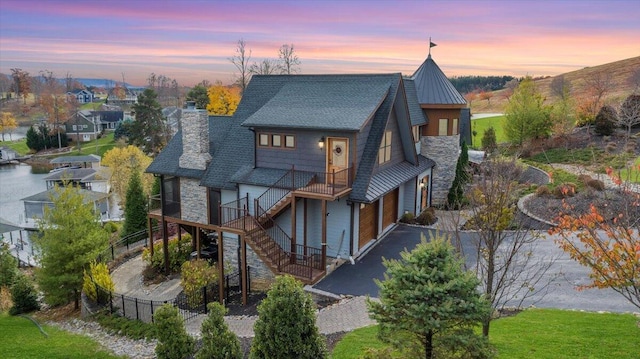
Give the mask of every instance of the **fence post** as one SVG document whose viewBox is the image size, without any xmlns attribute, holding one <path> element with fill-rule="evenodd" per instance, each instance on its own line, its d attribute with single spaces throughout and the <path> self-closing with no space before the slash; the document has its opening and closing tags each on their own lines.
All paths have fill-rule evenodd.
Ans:
<svg viewBox="0 0 640 359">
<path fill-rule="evenodd" d="M 123 317 L 127 317 L 126 316 L 125 301 L 124 296 L 125 295 L 121 294 L 122 308 L 123 313 Z"/>
<path fill-rule="evenodd" d="M 226 275 L 225 278 L 226 282 L 225 291 L 225 298 L 227 305 L 229 302 L 229 275 Z"/>
<path fill-rule="evenodd" d="M 110 290 L 109 293 L 109 301 L 110 309 L 110 313 L 113 314 L 113 294 Z"/>
<path fill-rule="evenodd" d="M 139 313 L 138 302 L 138 298 L 136 297 L 134 298 L 136 314 L 136 319 L 139 320 Z"/>
<path fill-rule="evenodd" d="M 151 317 L 151 323 L 154 323 L 154 309 L 153 305 L 154 301 L 152 300 L 150 300 Z"/>
<path fill-rule="evenodd" d="M 250 293 L 251 291 L 251 285 L 250 268 L 251 268 L 248 264 L 247 266 L 247 292 Z"/>
<path fill-rule="evenodd" d="M 112 259 L 113 260 L 115 259 L 114 250 L 114 246 L 112 245 L 114 244 L 110 245 L 111 249 Z"/>
<path fill-rule="evenodd" d="M 207 314 L 207 288 L 205 285 L 202 289 L 203 293 L 204 309 L 204 314 Z"/>
</svg>

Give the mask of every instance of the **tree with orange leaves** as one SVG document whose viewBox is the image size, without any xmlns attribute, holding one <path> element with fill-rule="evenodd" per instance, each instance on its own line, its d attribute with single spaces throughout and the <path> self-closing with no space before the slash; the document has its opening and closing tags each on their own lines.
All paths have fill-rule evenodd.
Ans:
<svg viewBox="0 0 640 359">
<path fill-rule="evenodd" d="M 608 168 L 607 173 L 622 193 L 623 205 L 613 209 L 603 207 L 599 208 L 592 204 L 588 212 L 580 215 L 564 214 L 559 217 L 557 226 L 549 231 L 550 233 L 559 235 L 558 244 L 570 257 L 591 270 L 590 276 L 591 283 L 578 287 L 579 290 L 590 288 L 610 288 L 621 295 L 636 307 L 640 308 L 640 193 L 632 190 L 628 183 L 622 181 L 619 176 L 615 175 L 612 169 Z"/>
</svg>

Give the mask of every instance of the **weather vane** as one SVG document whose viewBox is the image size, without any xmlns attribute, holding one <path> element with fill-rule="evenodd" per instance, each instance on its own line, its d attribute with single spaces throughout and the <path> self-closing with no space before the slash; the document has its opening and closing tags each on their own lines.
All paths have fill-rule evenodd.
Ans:
<svg viewBox="0 0 640 359">
<path fill-rule="evenodd" d="M 431 53 L 431 48 L 437 46 L 437 44 L 431 41 L 431 36 L 429 39 L 430 44 L 429 45 L 429 54 L 428 54 L 430 57 Z"/>
</svg>

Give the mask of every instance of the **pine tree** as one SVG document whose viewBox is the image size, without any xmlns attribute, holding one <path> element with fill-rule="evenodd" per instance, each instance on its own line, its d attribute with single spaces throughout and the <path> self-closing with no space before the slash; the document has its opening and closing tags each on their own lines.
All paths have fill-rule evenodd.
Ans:
<svg viewBox="0 0 640 359">
<path fill-rule="evenodd" d="M 143 148 L 146 153 L 159 153 L 169 140 L 169 130 L 162 112 L 162 108 L 157 99 L 157 95 L 155 91 L 151 89 L 146 89 L 143 93 L 138 96 L 138 102 L 132 106 L 135 114 L 135 120 L 131 127 L 129 140 L 131 144 Z"/>
<path fill-rule="evenodd" d="M 240 346 L 240 342 L 233 332 L 230 331 L 227 325 L 224 321 L 224 315 L 228 312 L 226 308 L 217 302 L 213 302 L 207 306 L 209 313 L 207 318 L 203 321 L 201 329 L 202 335 L 202 349 L 196 354 L 196 359 L 241 359 L 243 356 Z"/>
<path fill-rule="evenodd" d="M 552 108 L 544 104 L 544 99 L 540 93 L 536 90 L 535 83 L 531 77 L 527 77 L 518 84 L 505 109 L 506 122 L 504 128 L 507 138 L 514 144 L 520 146 L 526 141 L 535 138 L 544 138 L 550 134 L 552 125 L 550 113 Z"/>
<path fill-rule="evenodd" d="M 123 228 L 123 236 L 143 230 L 146 228 L 147 220 L 147 203 L 142 186 L 139 171 L 132 171 L 126 195 L 125 206 L 125 220 Z"/>
<path fill-rule="evenodd" d="M 408 350 L 414 354 L 410 357 L 418 357 L 416 352 L 421 352 L 422 357 L 429 359 L 436 357 L 436 353 L 449 352 L 441 357 L 459 357 L 451 353 L 472 352 L 475 358 L 482 358 L 488 350 L 488 345 L 484 339 L 474 333 L 473 328 L 490 314 L 489 306 L 477 289 L 479 281 L 473 272 L 463 270 L 462 262 L 449 242 L 441 237 L 432 238 L 429 243 L 422 234 L 422 240 L 412 252 L 402 251 L 400 260 L 382 260 L 387 269 L 383 281 L 374 279 L 380 290 L 380 302 L 368 301 L 371 317 L 379 323 L 379 338 L 399 349 Z"/>
<path fill-rule="evenodd" d="M 493 127 L 490 127 L 484 131 L 483 136 L 481 140 L 482 148 L 487 154 L 490 154 L 497 150 L 497 142 L 495 130 Z"/>
<path fill-rule="evenodd" d="M 192 354 L 194 347 L 194 341 L 186 331 L 183 320 L 179 313 L 177 308 L 170 304 L 165 304 L 157 310 L 154 315 L 154 320 L 158 341 L 155 351 L 158 359 L 182 359 Z"/>
<path fill-rule="evenodd" d="M 454 180 L 448 194 L 447 201 L 448 207 L 451 208 L 458 209 L 464 201 L 464 193 L 465 185 L 469 182 L 470 178 L 468 170 L 468 163 L 469 159 L 468 154 L 468 148 L 465 142 L 463 142 L 460 155 L 456 165 L 456 171 Z"/>
<path fill-rule="evenodd" d="M 290 276 L 286 275 L 277 277 L 275 282 L 268 291 L 267 296 L 258 307 L 259 318 L 254 325 L 255 338 L 252 344 L 250 358 L 255 359 L 284 358 L 314 359 L 327 357 L 324 340 L 320 335 L 315 324 L 315 305 L 310 295 L 304 291 L 300 282 Z"/>
<path fill-rule="evenodd" d="M 109 234 L 100 224 L 92 202 L 84 197 L 77 188 L 68 185 L 64 187 L 56 187 L 51 199 L 53 203 L 53 207 L 45 207 L 43 220 L 39 224 L 40 235 L 34 238 L 34 243 L 39 249 L 40 256 L 39 261 L 41 267 L 36 273 L 36 278 L 40 288 L 44 293 L 46 302 L 52 305 L 63 305 L 74 299 L 76 308 L 79 308 L 79 300 L 83 282 L 83 275 L 84 269 L 89 267 L 90 262 L 96 259 L 99 254 L 107 248 Z"/>
</svg>

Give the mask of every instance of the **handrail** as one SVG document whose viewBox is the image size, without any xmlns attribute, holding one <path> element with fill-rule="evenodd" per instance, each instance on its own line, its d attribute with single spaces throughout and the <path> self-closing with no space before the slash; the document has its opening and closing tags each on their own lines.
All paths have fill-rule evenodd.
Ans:
<svg viewBox="0 0 640 359">
<path fill-rule="evenodd" d="M 240 229 L 246 229 L 245 223 L 246 225 L 245 218 L 249 215 L 248 204 L 248 200 L 246 196 L 237 200 L 220 205 L 220 209 L 221 223 L 224 226 Z"/>
</svg>

